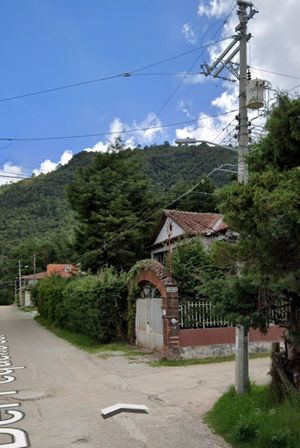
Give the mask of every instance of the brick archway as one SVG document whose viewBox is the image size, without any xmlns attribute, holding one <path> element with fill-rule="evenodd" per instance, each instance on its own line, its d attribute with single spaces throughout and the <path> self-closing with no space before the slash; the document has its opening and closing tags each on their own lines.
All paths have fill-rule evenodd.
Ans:
<svg viewBox="0 0 300 448">
<path fill-rule="evenodd" d="M 157 261 L 152 261 L 148 260 L 141 264 L 134 282 L 138 285 L 142 285 L 146 283 L 149 283 L 157 288 L 161 295 L 162 299 L 163 338 L 163 355 L 168 359 L 179 359 L 179 298 L 177 284 L 168 274 L 164 266 Z"/>
</svg>

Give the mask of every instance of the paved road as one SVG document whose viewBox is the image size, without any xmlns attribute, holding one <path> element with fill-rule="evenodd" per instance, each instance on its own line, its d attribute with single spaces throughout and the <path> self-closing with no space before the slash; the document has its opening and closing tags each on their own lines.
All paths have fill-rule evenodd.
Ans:
<svg viewBox="0 0 300 448">
<path fill-rule="evenodd" d="M 0 392 L 18 390 L 17 394 L 0 396 L 0 403 L 20 403 L 20 407 L 12 408 L 21 411 L 25 414 L 23 419 L 15 423 L 0 427 L 0 432 L 7 427 L 20 428 L 28 433 L 30 443 L 33 448 L 69 448 L 78 446 L 86 448 L 183 448 L 219 448 L 227 446 L 223 441 L 212 433 L 201 420 L 201 416 L 234 379 L 234 363 L 230 362 L 226 363 L 172 368 L 153 368 L 139 360 L 131 361 L 121 356 L 116 356 L 106 359 L 85 353 L 49 332 L 33 320 L 32 314 L 23 312 L 13 307 L 0 307 L 0 333 L 5 335 L 10 351 L 12 365 L 27 368 L 13 371 L 17 381 L 6 384 L 0 384 Z M 105 407 L 119 402 L 124 403 L 146 404 L 150 410 L 149 414 L 120 414 L 105 420 L 101 419 L 100 410 Z M 250 362 L 251 377 L 257 382 L 267 382 L 268 362 L 265 358 Z M 0 446 L 11 446 L 8 442 L 10 438 L 4 434 L 0 434 Z"/>
</svg>

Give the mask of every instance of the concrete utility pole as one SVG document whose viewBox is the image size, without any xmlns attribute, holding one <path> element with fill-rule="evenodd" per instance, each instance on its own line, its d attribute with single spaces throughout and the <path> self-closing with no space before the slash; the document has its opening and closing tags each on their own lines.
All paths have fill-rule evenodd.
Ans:
<svg viewBox="0 0 300 448">
<path fill-rule="evenodd" d="M 238 33 L 232 38 L 234 39 L 211 66 L 203 65 L 204 74 L 208 76 L 218 77 L 225 67 L 238 78 L 239 84 L 239 102 L 238 127 L 238 181 L 243 184 L 248 183 L 248 166 L 247 162 L 248 146 L 248 120 L 246 90 L 247 88 L 247 43 L 251 36 L 247 31 L 247 23 L 254 15 L 257 11 L 253 7 L 252 2 L 244 0 L 237 0 L 239 24 L 234 30 Z M 238 393 L 244 393 L 249 383 L 249 367 L 248 344 L 248 331 L 241 325 L 236 327 L 236 389 Z M 237 70 L 235 64 L 232 64 L 232 58 L 240 53 L 239 72 Z"/>
<path fill-rule="evenodd" d="M 247 161 L 248 147 L 248 113 L 246 103 L 247 71 L 247 24 L 248 20 L 247 13 L 247 8 L 252 7 L 252 3 L 237 0 L 238 8 L 238 15 L 240 23 L 236 29 L 240 34 L 240 60 L 239 83 L 239 112 L 238 147 L 238 181 L 245 185 L 248 181 L 248 165 Z M 243 326 L 239 325 L 236 328 L 236 352 L 235 377 L 236 389 L 239 394 L 244 393 L 249 385 L 249 362 L 248 339 L 248 332 Z"/>
<path fill-rule="evenodd" d="M 21 282 L 21 261 L 19 258 L 19 306 L 22 306 L 22 297 Z"/>
<path fill-rule="evenodd" d="M 247 33 L 247 24 L 248 20 L 247 11 L 247 6 L 254 6 L 250 2 L 239 0 L 237 0 L 238 8 L 238 15 L 240 23 L 236 28 L 236 31 L 239 31 L 240 41 L 240 60 L 239 83 L 239 121 L 238 144 L 238 182 L 245 184 L 248 182 L 248 165 L 246 159 L 248 151 L 248 113 L 246 103 L 247 71 L 247 42 L 248 38 Z"/>
<path fill-rule="evenodd" d="M 34 279 L 34 283 L 35 285 L 36 275 L 36 256 L 34 253 L 33 258 L 33 265 Z"/>
</svg>

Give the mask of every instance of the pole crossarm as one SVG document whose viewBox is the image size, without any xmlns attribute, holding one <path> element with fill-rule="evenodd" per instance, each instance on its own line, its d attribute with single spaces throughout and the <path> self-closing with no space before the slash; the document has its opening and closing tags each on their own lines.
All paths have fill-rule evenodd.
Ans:
<svg viewBox="0 0 300 448">
<path fill-rule="evenodd" d="M 245 27 L 247 23 L 258 11 L 253 8 L 252 2 L 242 0 L 238 0 L 237 3 L 239 8 L 238 10 L 238 14 L 240 21 L 239 25 L 234 30 L 239 33 L 233 36 L 233 40 L 223 51 L 220 55 L 210 66 L 207 64 L 202 64 L 201 67 L 203 71 L 200 73 L 206 76 L 212 76 L 215 78 L 220 78 L 229 81 L 235 81 L 220 75 L 224 69 L 229 70 L 239 81 L 241 76 L 237 69 L 233 67 L 236 64 L 231 61 L 241 50 L 241 39 L 247 43 L 251 38 L 251 34 L 245 34 Z M 249 6 L 250 10 L 248 15 L 246 11 Z M 230 53 L 228 57 L 228 53 Z M 227 56 L 225 60 L 225 56 Z"/>
</svg>

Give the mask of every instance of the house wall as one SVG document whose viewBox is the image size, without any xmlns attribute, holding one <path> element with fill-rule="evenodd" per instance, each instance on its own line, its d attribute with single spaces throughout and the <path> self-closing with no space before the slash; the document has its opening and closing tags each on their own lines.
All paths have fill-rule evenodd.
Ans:
<svg viewBox="0 0 300 448">
<path fill-rule="evenodd" d="M 169 236 L 169 228 L 171 222 L 172 224 L 172 229 L 171 238 L 175 238 L 179 236 L 184 235 L 185 231 L 172 220 L 169 218 L 167 218 L 164 225 L 161 230 L 153 244 L 154 245 L 158 244 L 167 240 L 168 240 Z"/>
<path fill-rule="evenodd" d="M 164 263 L 164 258 L 165 256 L 168 252 L 168 243 L 166 242 L 163 246 L 158 248 L 151 251 L 151 258 L 152 260 L 156 260 L 162 263 Z M 223 234 L 218 234 L 220 235 L 206 237 L 201 235 L 197 236 L 200 237 L 202 242 L 204 250 L 208 250 L 209 247 L 213 242 L 222 240 L 225 238 Z M 177 242 L 172 242 L 171 245 L 172 251 L 179 243 L 180 245 L 180 241 L 175 241 Z M 190 237 L 191 242 L 192 241 L 194 237 Z M 180 235 L 184 235 L 184 231 L 183 233 Z"/>
<path fill-rule="evenodd" d="M 221 328 L 191 329 L 181 329 L 179 333 L 179 342 L 181 349 L 181 356 L 185 359 L 201 358 L 202 357 L 229 355 L 235 353 L 235 327 L 223 327 Z M 275 326 L 271 326 L 267 334 L 263 334 L 258 330 L 251 329 L 249 333 L 249 352 L 257 352 L 270 351 L 272 342 L 282 342 L 283 330 L 281 327 Z"/>
<path fill-rule="evenodd" d="M 31 297 L 30 291 L 26 291 L 25 289 L 25 293 L 24 306 L 32 306 Z"/>
</svg>

